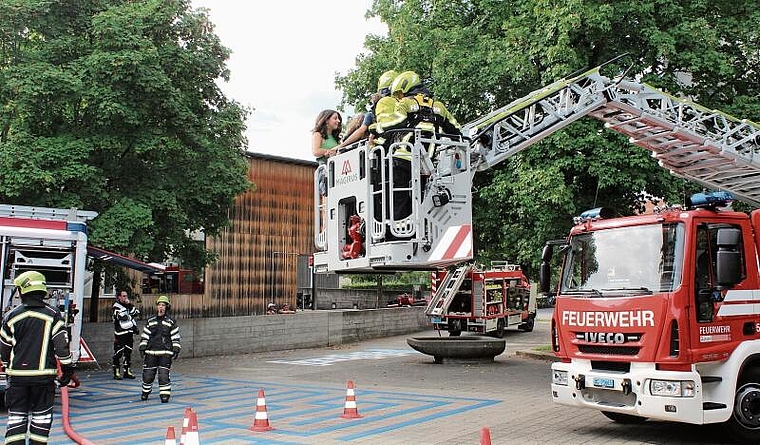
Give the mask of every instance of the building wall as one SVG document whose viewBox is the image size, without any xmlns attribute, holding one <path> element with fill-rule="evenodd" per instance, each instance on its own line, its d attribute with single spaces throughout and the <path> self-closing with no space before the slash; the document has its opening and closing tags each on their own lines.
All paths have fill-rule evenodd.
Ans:
<svg viewBox="0 0 760 445">
<path fill-rule="evenodd" d="M 218 255 L 218 260 L 204 270 L 204 292 L 200 294 L 167 294 L 172 302 L 172 311 L 177 319 L 247 316 L 265 314 L 268 302 L 273 302 L 279 307 L 285 302 L 296 308 L 298 293 L 312 294 L 308 270 L 303 268 L 307 256 L 314 252 L 313 235 L 313 202 L 315 162 L 311 162 L 260 154 L 249 154 L 247 158 L 249 166 L 248 178 L 256 187 L 237 197 L 230 213 L 230 226 L 218 236 L 206 238 L 206 247 Z M 385 306 L 398 292 L 387 291 L 380 297 L 375 290 L 338 290 L 337 274 L 315 275 L 316 290 L 315 309 L 331 309 L 334 302 L 337 309 L 370 309 Z M 155 300 L 159 294 L 146 293 L 133 297 L 133 302 L 146 318 L 155 312 Z M 98 322 L 111 320 L 113 297 L 101 296 L 98 307 Z M 132 279 L 139 285 L 142 281 L 142 274 L 135 271 Z M 89 299 L 85 299 L 84 314 L 89 314 Z M 298 262 L 302 263 L 300 282 Z"/>
<path fill-rule="evenodd" d="M 250 154 L 248 158 L 249 166 L 249 178 L 255 185 L 255 189 L 238 196 L 230 215 L 231 226 L 218 236 L 207 238 L 207 247 L 218 254 L 218 260 L 205 270 L 205 292 L 201 317 L 256 315 L 265 313 L 267 302 L 296 304 L 296 286 L 298 255 L 310 255 L 313 251 L 313 209 L 314 173 L 317 163 L 266 155 Z"/>
<path fill-rule="evenodd" d="M 178 320 L 182 341 L 182 356 L 187 357 L 199 357 L 264 352 L 268 351 L 336 346 L 368 339 L 407 334 L 423 331 L 431 326 L 424 312 L 425 307 L 402 307 L 364 310 L 299 311 L 294 314 L 266 315 L 212 318 L 201 318 Z M 82 335 L 100 365 L 106 367 L 110 366 L 113 349 L 113 323 L 84 323 Z M 140 336 L 135 336 L 133 362 L 140 363 L 137 353 Z M 144 327 L 144 320 L 138 326 Z"/>
</svg>

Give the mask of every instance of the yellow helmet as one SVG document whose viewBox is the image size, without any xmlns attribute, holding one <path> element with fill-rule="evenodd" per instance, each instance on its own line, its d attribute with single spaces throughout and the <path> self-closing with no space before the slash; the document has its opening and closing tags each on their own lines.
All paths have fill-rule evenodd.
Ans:
<svg viewBox="0 0 760 445">
<path fill-rule="evenodd" d="M 171 305 L 170 300 L 167 296 L 163 295 L 162 295 L 158 297 L 156 301 L 156 305 L 158 305 L 160 303 L 164 303 L 168 306 L 170 306 Z"/>
<path fill-rule="evenodd" d="M 18 287 L 21 294 L 22 295 L 35 291 L 41 291 L 47 293 L 46 280 L 42 273 L 35 271 L 28 271 L 21 274 L 13 280 L 14 286 Z"/>
<path fill-rule="evenodd" d="M 405 94 L 409 92 L 412 88 L 421 84 L 421 80 L 419 75 L 413 71 L 404 71 L 397 76 L 394 80 L 391 86 L 391 93 L 395 95 L 398 92 Z"/>
<path fill-rule="evenodd" d="M 379 78 L 377 88 L 377 92 L 387 94 L 391 91 L 382 92 L 385 89 L 389 89 L 394 80 L 398 76 L 398 72 L 394 70 L 388 70 L 382 74 Z"/>
</svg>

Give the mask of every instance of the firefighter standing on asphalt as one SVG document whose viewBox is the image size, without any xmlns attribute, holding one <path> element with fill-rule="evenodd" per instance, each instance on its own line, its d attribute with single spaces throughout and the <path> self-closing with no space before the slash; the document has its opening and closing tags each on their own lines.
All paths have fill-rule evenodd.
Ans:
<svg viewBox="0 0 760 445">
<path fill-rule="evenodd" d="M 57 369 L 56 359 L 61 363 L 62 375 L 57 380 L 60 386 L 67 386 L 75 369 L 70 351 L 68 335 L 62 314 L 58 309 L 47 304 L 43 300 L 48 298 L 45 276 L 35 271 L 28 271 L 19 275 L 13 283 L 21 297 L 22 304 L 5 315 L 0 330 L 0 355 L 8 377 L 8 384 L 5 394 L 5 402 L 8 412 L 5 444 L 47 444 L 53 417 L 53 407 L 55 398 Z"/>
<path fill-rule="evenodd" d="M 117 380 L 122 380 L 121 366 L 123 357 L 123 378 L 130 379 L 136 379 L 131 367 L 131 356 L 134 342 L 133 335 L 138 333 L 136 318 L 140 313 L 139 311 L 130 301 L 126 291 L 121 291 L 113 305 L 114 339 L 114 352 L 112 360 L 113 374 L 113 378 Z"/>
<path fill-rule="evenodd" d="M 166 296 L 159 296 L 156 302 L 157 308 L 157 314 L 149 319 L 142 333 L 139 348 L 140 353 L 144 358 L 144 364 L 142 378 L 142 389 L 141 400 L 147 400 L 152 390 L 153 382 L 157 372 L 159 383 L 159 395 L 162 403 L 168 403 L 171 394 L 170 373 L 172 361 L 177 359 L 181 348 L 179 327 L 174 319 L 168 315 L 170 308 L 170 299 Z"/>
</svg>

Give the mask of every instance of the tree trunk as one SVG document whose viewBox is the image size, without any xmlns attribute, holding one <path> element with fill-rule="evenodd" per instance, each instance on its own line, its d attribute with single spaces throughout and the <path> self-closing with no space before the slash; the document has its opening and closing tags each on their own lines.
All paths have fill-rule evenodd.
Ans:
<svg viewBox="0 0 760 445">
<path fill-rule="evenodd" d="M 99 300 L 102 272 L 102 266 L 99 261 L 93 261 L 93 275 L 92 288 L 89 311 L 89 322 L 98 322 L 98 314 Z"/>
</svg>

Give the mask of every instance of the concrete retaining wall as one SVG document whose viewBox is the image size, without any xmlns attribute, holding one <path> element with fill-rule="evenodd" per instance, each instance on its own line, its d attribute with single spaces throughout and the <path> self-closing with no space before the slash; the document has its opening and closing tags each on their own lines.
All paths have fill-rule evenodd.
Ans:
<svg viewBox="0 0 760 445">
<path fill-rule="evenodd" d="M 414 333 L 430 328 L 429 320 L 424 315 L 424 307 L 400 307 L 363 310 L 298 311 L 294 314 L 266 315 L 238 317 L 204 318 L 178 320 L 182 339 L 182 356 L 196 357 L 263 352 L 269 351 L 334 346 L 374 338 Z M 113 349 L 113 323 L 84 323 L 82 335 L 101 366 L 110 366 Z M 134 346 L 133 361 L 139 362 L 137 351 L 140 338 L 136 335 Z M 142 330 L 145 319 L 138 324 Z"/>
</svg>

